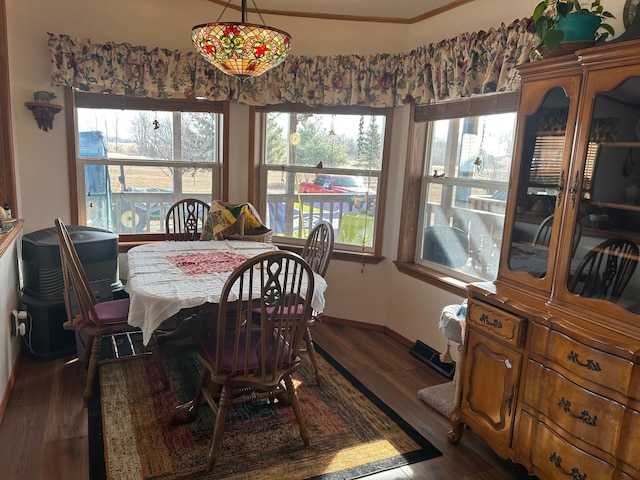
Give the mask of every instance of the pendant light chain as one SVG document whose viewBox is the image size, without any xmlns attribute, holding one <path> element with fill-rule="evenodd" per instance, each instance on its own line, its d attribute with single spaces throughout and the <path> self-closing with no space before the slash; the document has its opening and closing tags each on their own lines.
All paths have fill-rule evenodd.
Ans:
<svg viewBox="0 0 640 480">
<path fill-rule="evenodd" d="M 262 16 L 260 11 L 257 6 L 255 2 L 255 0 L 252 0 L 252 2 L 257 13 L 262 23 L 262 24 L 266 24 Z M 244 3 L 247 0 L 243 0 Z"/>
<path fill-rule="evenodd" d="M 231 0 L 228 0 L 219 16 L 216 22 L 220 22 L 220 20 L 224 14 L 228 6 L 231 2 Z"/>
</svg>

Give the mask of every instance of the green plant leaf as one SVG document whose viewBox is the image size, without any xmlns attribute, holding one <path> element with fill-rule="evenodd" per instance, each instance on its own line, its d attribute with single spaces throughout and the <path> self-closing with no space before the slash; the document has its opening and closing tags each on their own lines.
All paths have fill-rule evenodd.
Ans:
<svg viewBox="0 0 640 480">
<path fill-rule="evenodd" d="M 611 25 L 605 24 L 601 24 L 600 27 L 601 28 L 605 30 L 612 36 L 615 34 L 614 29 Z M 606 36 L 603 38 L 602 39 L 606 38 Z"/>
<path fill-rule="evenodd" d="M 543 43 L 548 47 L 550 51 L 554 49 L 562 40 L 564 37 L 564 32 L 559 30 L 550 29 L 546 31 L 546 32 L 543 38 Z"/>
<path fill-rule="evenodd" d="M 549 17 L 543 16 L 536 21 L 534 25 L 534 29 L 535 33 L 541 41 L 543 40 L 549 27 L 550 21 Z"/>
<path fill-rule="evenodd" d="M 534 22 L 536 22 L 543 16 L 546 9 L 548 5 L 548 0 L 544 0 L 538 4 L 535 8 L 532 15 Z"/>
<path fill-rule="evenodd" d="M 565 2 L 557 2 L 557 5 L 556 5 L 558 13 L 561 16 L 566 17 L 573 7 L 573 3 Z"/>
</svg>

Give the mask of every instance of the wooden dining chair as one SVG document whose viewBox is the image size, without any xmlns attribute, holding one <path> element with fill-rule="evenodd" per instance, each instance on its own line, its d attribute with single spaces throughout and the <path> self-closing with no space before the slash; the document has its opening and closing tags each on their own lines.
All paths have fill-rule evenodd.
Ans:
<svg viewBox="0 0 640 480">
<path fill-rule="evenodd" d="M 301 253 L 302 258 L 309 264 L 312 270 L 320 276 L 324 277 L 328 268 L 332 255 L 334 244 L 334 230 L 332 225 L 329 221 L 322 220 L 315 225 L 309 234 Z M 320 386 L 320 378 L 316 354 L 311 332 L 311 327 L 319 318 L 314 310 L 311 316 L 308 320 L 304 338 L 308 354 L 313 367 L 316 384 Z"/>
<path fill-rule="evenodd" d="M 533 239 L 532 244 L 534 246 L 539 246 L 548 247 L 550 243 L 551 236 L 554 217 L 553 214 L 544 218 L 538 227 Z"/>
<path fill-rule="evenodd" d="M 186 198 L 178 201 L 171 206 L 168 211 L 165 218 L 166 240 L 185 241 L 199 240 L 208 216 L 210 209 L 208 204 L 198 199 L 190 198 Z"/>
<path fill-rule="evenodd" d="M 552 230 L 554 217 L 553 213 L 544 219 L 540 224 L 533 238 L 532 245 L 535 246 L 549 247 L 552 234 Z M 581 226 L 578 221 L 575 226 L 572 248 L 572 255 L 574 254 L 581 239 Z"/>
<path fill-rule="evenodd" d="M 100 364 L 115 360 L 152 355 L 162 379 L 163 387 L 168 387 L 168 376 L 153 336 L 148 348 L 143 347 L 131 337 L 131 332 L 141 332 L 128 324 L 129 298 L 107 301 L 98 303 L 92 290 L 90 283 L 81 263 L 67 228 L 60 218 L 56 218 L 55 223 L 58 235 L 61 263 L 64 286 L 64 298 L 67 314 L 67 321 L 62 325 L 65 330 L 74 330 L 81 340 L 87 339 L 84 360 L 88 362 L 87 379 L 83 395 L 85 407 L 91 397 L 94 378 L 97 369 Z M 109 339 L 112 350 L 105 358 L 101 358 L 103 339 Z"/>
<path fill-rule="evenodd" d="M 313 271 L 298 254 L 284 251 L 273 251 L 261 254 L 246 261 L 236 269 L 226 281 L 222 291 L 214 334 L 206 338 L 201 345 L 197 357 L 203 368 L 193 400 L 178 407 L 169 422 L 173 424 L 189 422 L 195 419 L 203 399 L 210 405 L 216 416 L 211 447 L 208 459 L 208 471 L 214 467 L 220 449 L 227 413 L 233 405 L 264 399 L 278 400 L 291 407 L 305 446 L 309 446 L 310 434 L 306 427 L 292 375 L 300 365 L 299 351 L 303 340 L 307 320 L 311 314 L 310 304 L 314 287 Z M 260 312 L 257 324 L 247 320 L 250 314 L 255 321 L 255 311 Z"/>
<path fill-rule="evenodd" d="M 633 241 L 623 238 L 611 238 L 596 246 L 586 254 L 570 278 L 568 284 L 568 290 L 584 297 L 606 299 L 614 302 L 619 299 L 636 269 L 639 258 L 639 248 Z"/>
</svg>

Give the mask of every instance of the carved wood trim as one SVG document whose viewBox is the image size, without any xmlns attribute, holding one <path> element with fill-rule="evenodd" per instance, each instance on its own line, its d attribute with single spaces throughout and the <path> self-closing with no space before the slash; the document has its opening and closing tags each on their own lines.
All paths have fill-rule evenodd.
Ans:
<svg viewBox="0 0 640 480">
<path fill-rule="evenodd" d="M 13 154 L 13 148 L 11 122 L 11 102 L 9 76 L 8 47 L 6 12 L 6 0 L 0 0 L 0 97 L 0 204 L 8 202 L 12 209 L 14 218 L 18 216 L 15 169 Z"/>
</svg>

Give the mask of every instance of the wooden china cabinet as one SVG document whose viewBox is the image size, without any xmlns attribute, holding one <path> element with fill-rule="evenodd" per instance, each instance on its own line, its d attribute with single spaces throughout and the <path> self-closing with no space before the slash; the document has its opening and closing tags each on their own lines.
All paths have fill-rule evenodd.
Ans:
<svg viewBox="0 0 640 480">
<path fill-rule="evenodd" d="M 603 480 L 640 479 L 640 268 L 636 268 L 640 238 L 640 39 L 608 43 L 557 58 L 552 58 L 519 66 L 522 84 L 515 158 L 507 206 L 498 280 L 469 286 L 466 338 L 462 362 L 460 395 L 450 417 L 453 428 L 449 435 L 450 443 L 460 442 L 465 424 L 481 435 L 498 454 L 526 466 L 530 473 L 544 479 Z M 603 260 L 590 265 L 586 260 L 603 251 L 611 238 L 630 246 L 625 251 L 606 250 Z M 539 225 L 551 215 L 552 227 L 548 242 L 534 242 Z"/>
</svg>

